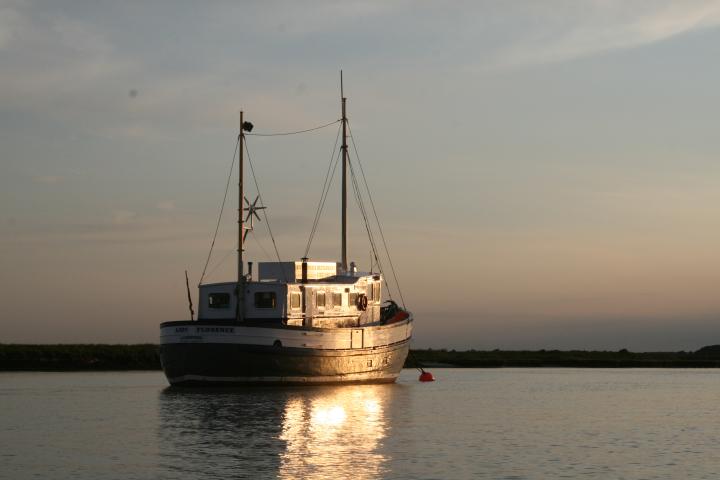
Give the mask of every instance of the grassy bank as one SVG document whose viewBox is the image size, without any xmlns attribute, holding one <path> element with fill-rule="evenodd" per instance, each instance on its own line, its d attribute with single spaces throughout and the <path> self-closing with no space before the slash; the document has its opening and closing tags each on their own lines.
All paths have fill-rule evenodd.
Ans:
<svg viewBox="0 0 720 480">
<path fill-rule="evenodd" d="M 631 352 L 626 350 L 614 351 L 567 351 L 551 350 L 529 351 L 485 351 L 423 350 L 413 350 L 405 366 L 414 366 L 413 357 L 424 365 L 468 367 L 615 367 L 635 368 L 644 367 L 660 367 L 695 368 L 720 367 L 720 346 L 703 347 L 695 352 Z"/>
<path fill-rule="evenodd" d="M 551 350 L 529 351 L 458 351 L 441 349 L 413 350 L 406 363 L 406 367 L 416 367 L 415 360 L 427 367 L 538 367 L 678 367 L 695 368 L 720 367 L 720 346 L 709 346 L 694 352 L 630 352 L 626 350 L 616 351 L 565 351 Z M 96 370 L 153 370 L 160 369 L 158 346 L 151 344 L 129 345 L 34 345 L 0 344 L 0 371 L 73 371 Z"/>
<path fill-rule="evenodd" d="M 126 345 L 79 344 L 45 345 L 0 344 L 0 371 L 71 371 L 94 370 L 151 370 L 160 369 L 160 363 L 157 345 L 150 344 Z"/>
</svg>

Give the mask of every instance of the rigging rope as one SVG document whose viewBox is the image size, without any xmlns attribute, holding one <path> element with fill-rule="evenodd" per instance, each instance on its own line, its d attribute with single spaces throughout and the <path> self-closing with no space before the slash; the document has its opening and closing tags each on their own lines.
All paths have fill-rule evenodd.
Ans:
<svg viewBox="0 0 720 480">
<path fill-rule="evenodd" d="M 252 235 L 250 235 L 261 250 L 265 256 L 268 260 L 272 260 L 272 255 L 268 253 L 266 249 L 263 247 L 262 243 L 258 240 L 257 235 L 256 236 L 252 230 L 250 233 Z"/>
<path fill-rule="evenodd" d="M 378 265 L 380 272 L 384 274 L 384 270 L 378 254 L 377 246 L 369 223 L 366 209 L 362 197 L 361 191 L 358 185 L 356 176 L 351 162 L 347 162 L 350 168 L 351 178 L 354 194 L 355 192 L 356 201 L 361 212 L 373 255 L 374 255 L 376 264 Z M 392 295 L 388 287 L 388 296 L 392 301 Z"/>
<path fill-rule="evenodd" d="M 341 129 L 339 126 L 336 138 L 335 143 L 326 174 L 322 190 L 311 231 L 305 251 L 304 257 L 307 258 L 309 254 L 310 248 L 315 235 L 324 206 L 326 201 L 339 160 L 339 154 L 337 159 L 335 155 L 337 147 Z"/>
<path fill-rule="evenodd" d="M 201 285 L 205 275 L 208 265 L 209 264 L 218 233 L 227 197 L 235 161 L 238 151 L 238 147 L 240 139 L 239 135 L 234 150 L 233 156 L 227 181 L 223 199 L 215 230 L 208 255 L 198 285 Z"/>
<path fill-rule="evenodd" d="M 332 122 L 319 126 L 303 130 L 287 132 L 271 133 L 246 133 L 245 136 L 257 136 L 262 137 L 281 136 L 294 135 L 296 134 L 305 133 L 325 128 L 341 121 L 339 119 Z"/>
<path fill-rule="evenodd" d="M 225 206 L 237 154 L 240 136 L 238 135 L 232 159 L 225 190 L 212 241 L 198 285 L 201 285 L 206 275 L 211 275 L 235 249 L 227 253 L 208 273 L 207 271 L 215 245 Z M 310 132 L 325 128 L 342 121 L 339 119 L 332 122 L 312 128 L 297 131 L 273 133 L 243 133 L 247 135 L 263 137 L 292 135 Z M 264 206 L 254 169 L 246 142 L 245 143 L 245 148 L 256 188 L 261 205 Z M 263 213 L 278 261 L 281 262 L 280 257 L 276 242 L 271 229 L 267 214 L 263 208 Z M 254 238 L 267 257 L 271 257 L 257 239 L 258 238 Z M 335 149 L 337 147 L 337 136 Z M 282 274 L 285 276 L 284 269 Z"/>
<path fill-rule="evenodd" d="M 326 174 L 321 195 L 304 256 L 307 257 L 321 217 L 340 157 L 336 154 L 340 131 L 339 127 L 335 143 Z M 396 273 L 367 181 L 354 138 L 348 122 L 348 126 L 355 154 L 375 219 L 399 294 L 404 308 L 405 303 Z M 364 222 L 375 261 L 382 274 L 383 268 L 378 252 L 377 246 L 368 217 L 362 194 L 352 163 L 348 160 L 353 188 Z M 206 275 L 217 237 L 226 202 L 233 170 L 240 140 L 239 135 L 234 150 L 223 199 L 210 248 L 199 282 L 201 284 Z M 258 133 L 244 133 L 244 135 L 266 137 L 291 135 L 309 132 L 321 129 L 342 121 L 336 120 L 329 123 L 308 129 L 298 131 L 262 134 Z M 254 169 L 247 143 L 243 142 L 261 207 L 265 206 Z M 282 262 L 266 211 L 264 208 L 263 213 L 278 262 Z M 208 275 L 213 273 L 234 250 L 231 250 L 212 268 Z M 252 235 L 266 256 L 270 256 L 254 235 Z M 282 268 L 286 283 L 287 281 L 286 272 Z M 388 287 L 388 293 L 391 300 L 392 296 Z"/>
<path fill-rule="evenodd" d="M 210 277 L 224 262 L 232 253 L 236 253 L 237 251 L 236 247 L 234 247 L 228 251 L 210 270 L 207 274 L 208 277 Z"/>
<path fill-rule="evenodd" d="M 364 171 L 354 139 L 352 131 L 348 121 L 348 127 L 353 147 L 360 169 L 362 176 L 370 201 L 373 212 L 384 247 L 398 291 L 404 309 L 405 308 L 405 304 L 401 289 L 391 257 L 390 253 L 379 219 Z"/>
<path fill-rule="evenodd" d="M 261 207 L 265 207 L 254 169 L 249 150 L 246 141 L 244 143 L 246 154 L 247 152 L 248 161 L 256 188 Z M 266 209 L 262 209 L 263 216 L 265 219 L 269 233 L 271 238 L 278 262 L 282 263 L 275 239 L 271 229 L 270 223 L 266 211 Z M 288 281 L 287 276 L 284 268 L 281 268 L 286 284 Z"/>
</svg>

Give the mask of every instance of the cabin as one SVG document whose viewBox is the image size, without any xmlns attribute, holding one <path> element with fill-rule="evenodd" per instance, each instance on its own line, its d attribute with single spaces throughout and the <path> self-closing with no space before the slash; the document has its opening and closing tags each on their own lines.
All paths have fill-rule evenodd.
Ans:
<svg viewBox="0 0 720 480">
<path fill-rule="evenodd" d="M 259 262 L 258 279 L 253 279 L 252 269 L 245 283 L 245 322 L 262 325 L 277 324 L 302 327 L 329 328 L 354 327 L 381 322 L 382 276 L 378 274 L 357 272 L 353 266 L 349 272 L 339 272 L 337 262 L 325 262 L 297 261 L 293 262 Z M 201 285 L 199 289 L 199 321 L 235 320 L 237 302 L 236 281 Z"/>
</svg>

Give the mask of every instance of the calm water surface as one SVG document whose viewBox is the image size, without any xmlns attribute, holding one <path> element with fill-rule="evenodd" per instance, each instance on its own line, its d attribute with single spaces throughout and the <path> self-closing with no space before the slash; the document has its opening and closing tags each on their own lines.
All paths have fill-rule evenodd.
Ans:
<svg viewBox="0 0 720 480">
<path fill-rule="evenodd" d="M 434 369 L 438 381 L 429 385 L 417 382 L 417 371 L 405 370 L 396 385 L 335 387 L 267 388 L 201 391 L 169 389 L 160 372 L 118 373 L 0 373 L 0 478 L 100 479 L 309 478 L 355 479 L 386 478 L 496 478 L 500 479 L 575 478 L 646 479 L 717 478 L 720 473 L 720 402 L 720 370 L 480 369 Z"/>
</svg>

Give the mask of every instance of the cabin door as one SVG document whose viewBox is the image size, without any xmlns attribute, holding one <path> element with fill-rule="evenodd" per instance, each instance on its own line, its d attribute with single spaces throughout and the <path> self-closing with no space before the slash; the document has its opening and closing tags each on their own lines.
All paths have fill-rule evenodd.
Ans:
<svg viewBox="0 0 720 480">
<path fill-rule="evenodd" d="M 362 348 L 363 346 L 363 330 L 361 329 L 352 329 L 351 346 L 351 348 Z"/>
</svg>

